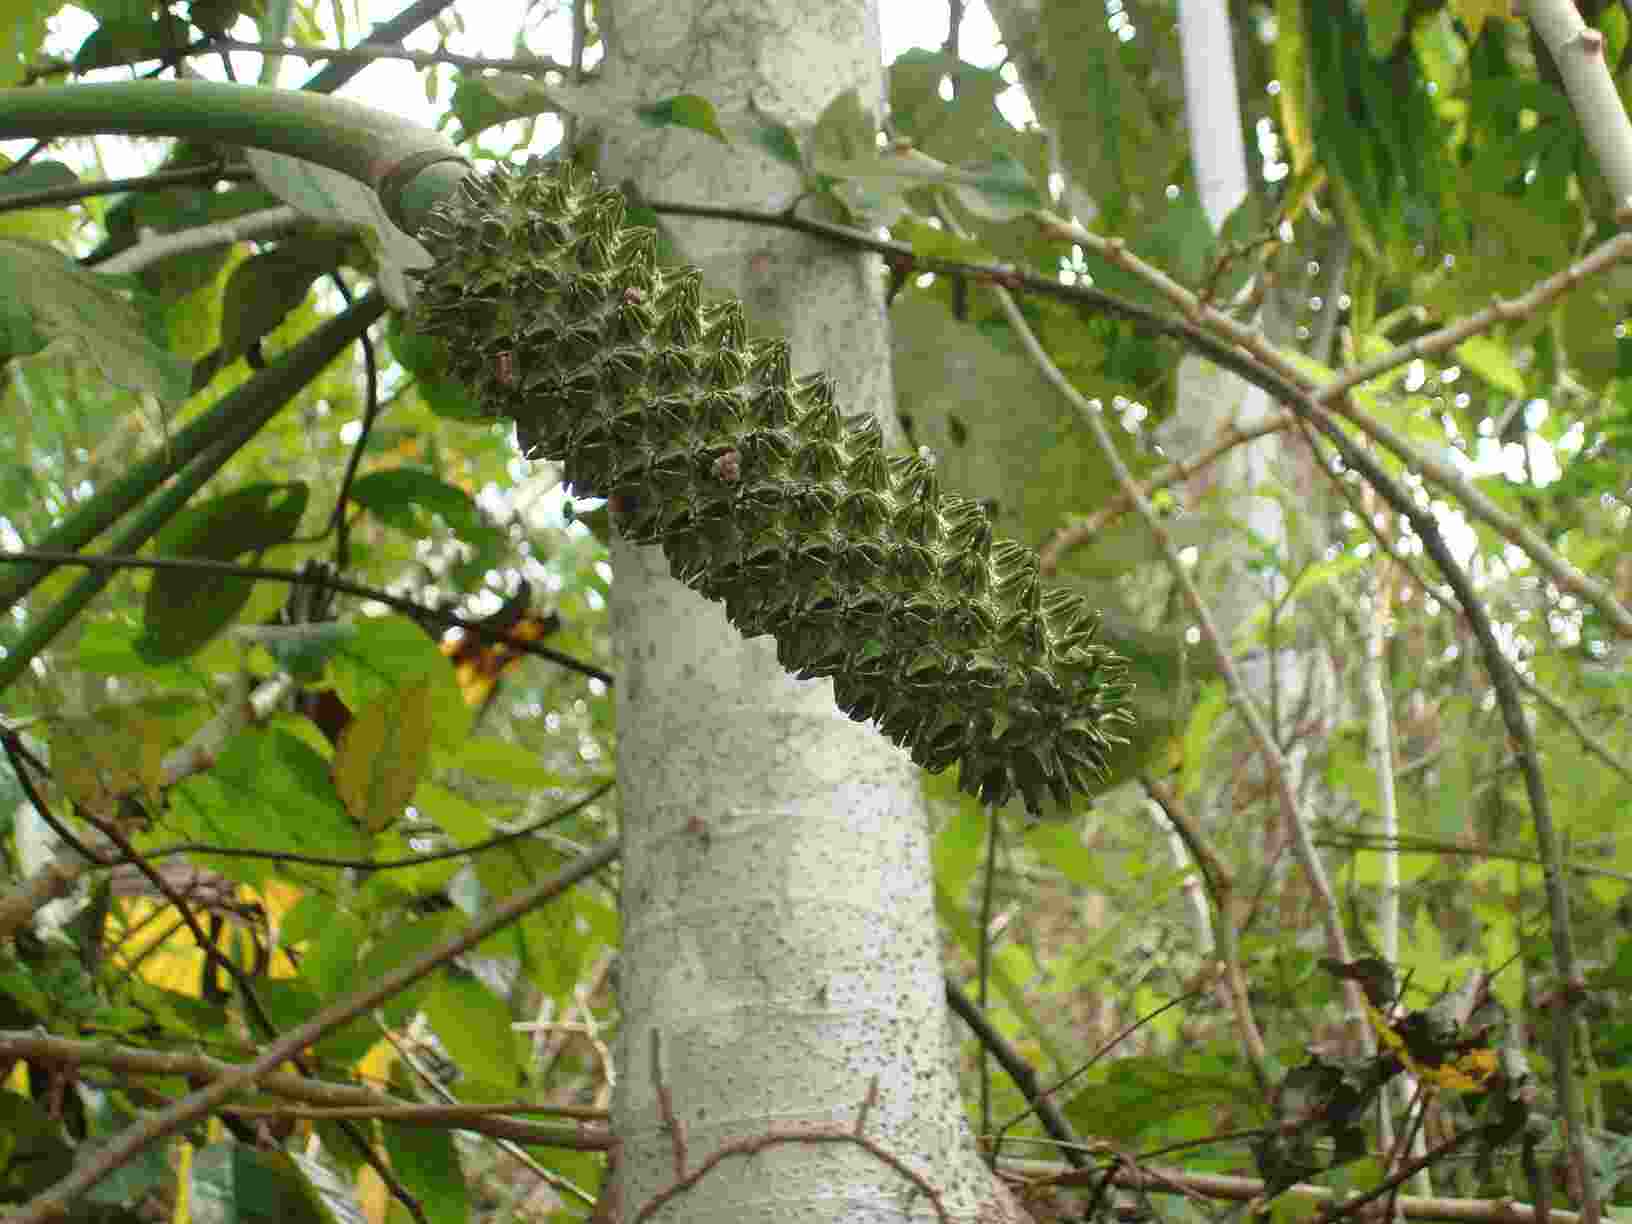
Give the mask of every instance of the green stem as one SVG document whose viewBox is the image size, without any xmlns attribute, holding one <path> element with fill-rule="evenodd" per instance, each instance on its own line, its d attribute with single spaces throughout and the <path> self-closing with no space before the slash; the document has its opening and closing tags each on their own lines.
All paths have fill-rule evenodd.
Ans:
<svg viewBox="0 0 1632 1224">
<path fill-rule="evenodd" d="M 385 312 L 386 302 L 373 293 L 313 332 L 287 353 L 228 395 L 204 419 L 217 427 L 213 439 L 203 430 L 187 440 L 196 452 L 182 474 L 119 533 L 108 547 L 115 554 L 134 554 L 186 504 L 187 500 L 332 360 Z M 31 617 L 24 632 L 0 662 L 0 693 L 9 687 L 37 656 L 110 580 L 113 571 L 93 570 L 80 577 L 63 597 L 38 617 Z M 105 520 L 78 543 L 85 543 L 133 503 L 134 499 L 113 511 L 70 520 L 58 532 L 77 535 L 98 518 Z M 113 494 L 129 495 L 122 480 L 91 505 L 114 504 Z M 158 473 L 155 455 L 142 468 L 151 465 L 149 489 L 157 486 L 169 473 Z M 41 571 L 30 568 L 28 581 L 31 586 Z"/>
<path fill-rule="evenodd" d="M 0 90 L 0 140 L 26 138 L 45 140 L 100 134 L 178 138 L 255 147 L 309 161 L 343 173 L 379 191 L 394 220 L 413 233 L 435 201 L 451 190 L 469 169 L 455 146 L 440 134 L 392 114 L 348 100 L 299 91 L 202 81 L 152 80 Z"/>
</svg>

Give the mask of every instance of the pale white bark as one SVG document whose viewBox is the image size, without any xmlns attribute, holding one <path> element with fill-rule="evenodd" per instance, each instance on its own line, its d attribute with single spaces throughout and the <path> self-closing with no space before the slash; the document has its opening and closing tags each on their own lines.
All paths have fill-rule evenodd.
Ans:
<svg viewBox="0 0 1632 1224">
<path fill-rule="evenodd" d="M 954 1219 L 972 1220 L 996 1184 L 976 1158 L 950 1067 L 924 808 L 915 767 L 886 740 L 836 711 L 829 682 L 796 682 L 779 667 L 770 638 L 743 641 L 719 610 L 669 578 L 661 553 L 615 544 L 612 619 L 618 655 L 618 765 L 624 817 L 623 950 L 618 979 L 622 1021 L 613 1125 L 623 1144 L 616 1189 L 624 1220 L 677 1179 L 673 1137 L 661 1114 L 652 1045 L 694 1170 L 723 1144 L 806 1122 L 850 1123 L 877 1078 L 864 1132 L 934 1186 Z M 848 0 L 621 0 L 601 6 L 607 86 L 653 100 L 689 91 L 724 109 L 758 106 L 807 123 L 847 87 L 876 108 L 882 85 L 875 11 Z M 674 225 L 687 259 L 702 265 L 709 286 L 740 295 L 759 325 L 789 336 L 797 368 L 828 370 L 847 409 L 872 411 L 894 432 L 881 279 L 873 263 L 782 231 L 696 220 Z M 891 1221 L 935 1218 L 934 1208 L 902 1175 L 856 1144 L 795 1144 L 727 1160 L 661 1209 L 663 1221 Z M 653 197 L 779 209 L 797 192 L 795 176 L 757 154 L 689 132 L 653 132 L 629 126 L 602 130 L 601 173 Z"/>
<path fill-rule="evenodd" d="M 137 243 L 100 264 L 96 271 L 109 275 L 134 274 L 163 260 L 192 252 L 285 232 L 299 225 L 303 217 L 293 206 L 282 205 L 249 213 L 232 219 L 165 234 L 153 233 L 144 235 Z"/>
<path fill-rule="evenodd" d="M 1179 35 L 1182 52 L 1186 110 L 1193 168 L 1203 207 L 1215 233 L 1246 196 L 1249 185 L 1228 10 L 1225 0 L 1180 0 Z M 1180 363 L 1174 432 L 1205 440 L 1227 423 L 1248 431 L 1273 415 L 1277 407 L 1264 391 L 1198 358 L 1188 356 Z M 1250 442 L 1225 456 L 1216 470 L 1215 482 L 1240 491 L 1237 511 L 1254 534 L 1271 545 L 1285 541 L 1286 525 L 1280 504 L 1249 492 L 1273 479 L 1273 462 L 1282 449 L 1282 440 L 1272 436 Z M 1231 637 L 1263 595 L 1240 581 L 1228 584 L 1214 602 L 1224 628 Z"/>
<path fill-rule="evenodd" d="M 1186 116 L 1195 173 L 1210 221 L 1216 231 L 1244 197 L 1250 181 L 1243 143 L 1227 4 L 1222 0 L 1181 0 L 1179 11 L 1184 62 Z M 1286 458 L 1285 437 L 1269 434 L 1229 453 L 1218 467 L 1213 479 L 1234 492 L 1229 506 L 1252 532 L 1225 534 L 1218 543 L 1226 557 L 1240 560 L 1269 546 L 1284 552 L 1290 536 L 1281 503 L 1251 491 L 1275 478 L 1274 465 Z M 1266 392 L 1193 356 L 1181 362 L 1175 418 L 1195 438 L 1205 438 L 1226 423 L 1248 431 L 1278 410 Z M 1252 660 L 1242 670 L 1254 695 L 1277 690 L 1283 699 L 1272 715 L 1279 721 L 1307 699 L 1310 712 L 1330 721 L 1339 706 L 1322 659 L 1313 666 L 1290 649 Z M 1305 809 L 1289 798 L 1283 809 L 1296 858 L 1319 905 L 1323 906 L 1333 954 L 1346 959 L 1346 936 L 1318 850 L 1313 845 Z M 1222 625 L 1232 637 L 1261 600 L 1281 593 L 1256 589 L 1244 565 L 1232 569 L 1226 559 L 1211 602 Z M 1265 754 L 1265 769 L 1286 771 L 1284 791 L 1299 795 L 1307 747 L 1300 741 L 1277 763 L 1273 754 Z M 1369 1032 L 1361 1015 L 1359 992 L 1350 982 L 1344 992 L 1351 1024 L 1369 1046 Z M 1289 330 L 1271 294 L 1260 322 L 1274 339 Z"/>
<path fill-rule="evenodd" d="M 1228 9 L 1224 0 L 1178 0 L 1179 34 L 1194 172 L 1203 208 L 1216 232 L 1230 214 L 1245 200 L 1249 186 Z"/>
<path fill-rule="evenodd" d="M 1555 59 L 1581 128 L 1622 210 L 1632 207 L 1632 127 L 1607 61 L 1605 40 L 1602 32 L 1587 26 L 1573 0 L 1526 0 L 1525 7 L 1533 24 Z"/>
</svg>

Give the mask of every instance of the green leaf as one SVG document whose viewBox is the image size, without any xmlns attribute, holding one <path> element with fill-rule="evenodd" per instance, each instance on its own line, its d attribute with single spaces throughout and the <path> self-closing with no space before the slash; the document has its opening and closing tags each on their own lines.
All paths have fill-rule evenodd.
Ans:
<svg viewBox="0 0 1632 1224">
<path fill-rule="evenodd" d="M 34 161 L 8 171 L 4 176 L 0 176 L 0 200 L 11 195 L 28 193 L 77 184 L 79 180 L 72 170 L 62 163 L 48 159 Z"/>
<path fill-rule="evenodd" d="M 156 698 L 149 701 L 105 707 L 86 718 L 58 718 L 50 723 L 51 764 L 56 782 L 75 801 L 98 815 L 108 815 L 120 795 L 132 794 L 156 801 L 162 776 L 162 757 L 168 747 L 179 739 L 177 715 L 190 713 L 195 723 L 197 712 L 189 702 L 180 707 L 168 699 Z"/>
<path fill-rule="evenodd" d="M 47 31 L 46 20 L 61 7 L 60 0 L 9 0 L 5 19 L 0 21 L 0 87 L 9 87 L 19 83 L 26 68 L 38 60 Z"/>
<path fill-rule="evenodd" d="M 941 258 L 970 263 L 982 263 L 995 261 L 992 252 L 975 239 L 957 235 L 948 230 L 934 227 L 912 216 L 903 217 L 891 230 L 892 238 L 910 245 L 915 255 L 926 258 Z"/>
<path fill-rule="evenodd" d="M 418 390 L 433 413 L 451 420 L 480 421 L 492 419 L 492 414 L 475 399 L 463 383 L 445 376 L 450 361 L 445 342 L 406 327 L 400 314 L 393 314 L 387 325 L 387 334 L 394 357 L 415 377 Z"/>
<path fill-rule="evenodd" d="M 791 126 L 760 110 L 751 97 L 748 112 L 748 122 L 744 125 L 749 142 L 780 163 L 797 168 L 804 166 L 797 134 Z"/>
<path fill-rule="evenodd" d="M 1063 874 L 1073 886 L 1102 890 L 1107 879 L 1102 855 L 1084 844 L 1082 831 L 1072 822 L 1044 822 L 1034 826 L 1025 833 L 1025 844 L 1037 854 L 1042 862 Z"/>
<path fill-rule="evenodd" d="M 1374 59 L 1383 59 L 1390 55 L 1406 28 L 1406 20 L 1411 0 L 1371 0 L 1366 6 L 1366 18 L 1369 52 Z"/>
<path fill-rule="evenodd" d="M 1318 562 L 1307 567 L 1300 572 L 1284 598 L 1284 602 L 1289 604 L 1312 591 L 1369 564 L 1368 559 L 1345 553 L 1331 560 Z"/>
<path fill-rule="evenodd" d="M 356 632 L 353 624 L 342 622 L 319 622 L 289 626 L 275 626 L 260 628 L 245 626 L 239 629 L 239 635 L 264 647 L 281 668 L 303 683 L 311 684 L 321 679 L 328 660 L 340 642 L 348 639 Z"/>
<path fill-rule="evenodd" d="M 541 839 L 523 839 L 491 850 L 476 858 L 476 876 L 489 898 L 503 898 L 524 890 L 559 869 L 565 858 L 563 852 Z M 549 961 L 555 940 L 554 934 L 542 941 L 534 938 L 539 929 L 525 921 L 489 938 L 477 950 L 484 955 L 514 955 L 519 957 L 525 970 L 533 976 Z M 546 927 L 558 919 L 552 917 L 545 922 Z"/>
<path fill-rule="evenodd" d="M 318 906 L 323 913 L 314 930 L 297 940 L 292 933 L 284 936 L 289 945 L 305 942 L 299 961 L 302 981 L 322 996 L 332 997 L 346 992 L 360 980 L 357 975 L 357 957 L 367 931 L 362 921 L 354 914 L 330 905 Z"/>
<path fill-rule="evenodd" d="M 333 770 L 336 789 L 355 822 L 375 834 L 399 820 L 426 767 L 432 730 L 429 682 L 401 686 L 389 700 L 354 709 L 354 716 L 342 731 L 334 758 Z"/>
<path fill-rule="evenodd" d="M 1206 685 L 1192 710 L 1184 731 L 1182 745 L 1183 773 L 1180 784 L 1181 793 L 1193 793 L 1199 784 L 1202 769 L 1208 760 L 1208 750 L 1214 730 L 1228 708 L 1229 703 L 1227 690 L 1222 681 L 1215 680 Z"/>
<path fill-rule="evenodd" d="M 516 743 L 491 737 L 478 737 L 464 741 L 440 763 L 445 766 L 476 776 L 507 783 L 523 789 L 543 789 L 563 785 L 561 774 L 545 765 L 537 751 Z"/>
<path fill-rule="evenodd" d="M 431 743 L 445 749 L 455 749 L 466 737 L 473 716 L 457 686 L 454 670 L 425 631 L 405 617 L 389 616 L 360 620 L 355 636 L 337 645 L 330 664 L 338 695 L 354 711 L 394 700 L 401 691 L 424 683 L 431 717 Z"/>
<path fill-rule="evenodd" d="M 858 163 L 877 154 L 875 137 L 876 123 L 861 103 L 858 91 L 852 87 L 835 97 L 824 110 L 813 130 L 809 142 L 812 165 Z"/>
<path fill-rule="evenodd" d="M 377 981 L 387 973 L 403 967 L 453 935 L 461 924 L 457 913 L 441 913 L 422 917 L 404 917 L 392 923 L 373 943 L 356 968 L 357 981 Z M 430 978 L 424 978 L 394 995 L 381 1006 L 386 1025 L 395 1026 L 404 1023 L 417 1011 L 425 994 L 432 985 Z"/>
<path fill-rule="evenodd" d="M 731 143 L 722 128 L 714 105 L 706 98 L 693 94 L 682 94 L 637 107 L 637 115 L 648 126 L 660 128 L 673 126 L 692 129 L 713 137 L 723 144 Z"/>
<path fill-rule="evenodd" d="M 286 1031 L 308 1021 L 333 999 L 320 994 L 303 978 L 263 978 L 256 982 L 256 992 L 276 1030 Z M 367 1013 L 356 1017 L 327 1034 L 316 1043 L 316 1053 L 323 1062 L 346 1066 L 358 1062 L 380 1039 L 379 1024 Z M 357 988 L 361 983 L 355 980 L 346 987 L 346 994 Z"/>
<path fill-rule="evenodd" d="M 189 40 L 187 23 L 167 11 L 155 18 L 144 4 L 139 14 L 130 19 L 104 21 L 82 42 L 73 59 L 74 72 L 83 73 L 126 63 L 159 58 L 184 48 Z"/>
<path fill-rule="evenodd" d="M 1046 202 L 1031 181 L 1020 162 L 1006 153 L 996 151 L 988 161 L 960 166 L 953 188 L 959 203 L 979 217 L 991 221 L 1009 221 L 1029 211 L 1042 208 Z"/>
<path fill-rule="evenodd" d="M 463 490 L 442 480 L 424 468 L 398 467 L 369 473 L 357 479 L 349 490 L 351 499 L 368 510 L 383 522 L 418 538 L 424 537 L 426 524 L 421 514 L 437 514 L 456 531 L 479 529 L 486 525 L 472 498 Z"/>
<path fill-rule="evenodd" d="M 235 737 L 222 752 L 210 773 L 195 776 L 168 793 L 171 805 L 165 816 L 166 831 L 227 848 L 247 848 L 356 859 L 368 857 L 368 843 L 351 820 L 333 787 L 328 760 L 287 730 L 248 730 Z M 251 883 L 260 883 L 271 869 L 265 862 L 234 857 L 214 859 L 201 855 L 203 861 L 232 878 Z"/>
<path fill-rule="evenodd" d="M 187 508 L 159 536 L 155 550 L 158 556 L 231 562 L 288 541 L 298 529 L 310 492 L 303 482 L 254 484 Z M 248 602 L 254 590 L 255 580 L 184 569 L 155 571 L 144 600 L 144 634 L 136 643 L 136 651 L 151 662 L 169 662 L 191 655 L 226 627 Z"/>
<path fill-rule="evenodd" d="M 21 1204 L 54 1184 L 73 1168 L 74 1151 L 61 1136 L 60 1125 L 32 1100 L 11 1092 L 0 1092 L 0 1203 Z"/>
<path fill-rule="evenodd" d="M 393 1170 L 409 1192 L 416 1197 L 429 1224 L 464 1224 L 472 1215 L 465 1176 L 461 1168 L 451 1130 L 440 1127 L 387 1124 L 383 1128 L 385 1146 Z"/>
<path fill-rule="evenodd" d="M 1509 395 L 1517 396 L 1525 394 L 1525 380 L 1513 359 L 1510 346 L 1488 336 L 1474 336 L 1456 346 L 1455 351 L 1457 357 L 1483 380 Z"/>
<path fill-rule="evenodd" d="M 422 245 L 389 219 L 375 191 L 351 176 L 310 161 L 251 147 L 245 154 L 259 181 L 306 216 L 333 226 L 358 226 L 369 238 L 382 291 L 395 309 L 406 309 L 412 299 L 406 272 L 429 264 L 429 256 Z M 309 258 L 305 260 L 326 271 L 332 262 Z"/>
<path fill-rule="evenodd" d="M 437 126 L 444 127 L 451 120 L 457 121 L 460 129 L 455 138 L 459 143 L 469 141 L 485 129 L 515 119 L 542 113 L 560 113 L 569 105 L 573 90 L 566 87 L 549 88 L 532 75 L 519 73 L 475 74 L 461 72 L 455 74 L 453 91 L 448 110 Z"/>
<path fill-rule="evenodd" d="M 424 817 L 432 821 L 455 842 L 464 845 L 486 840 L 494 834 L 493 821 L 513 813 L 514 807 L 495 808 L 491 803 L 479 804 L 436 782 L 423 782 L 415 796 L 415 806 Z"/>
<path fill-rule="evenodd" d="M 1486 19 L 1502 20 L 1511 16 L 1513 10 L 1508 0 L 1454 0 L 1450 6 L 1454 14 L 1468 27 L 1470 43 L 1479 39 Z M 1409 8 L 1408 0 L 1392 0 L 1404 8 Z"/>
<path fill-rule="evenodd" d="M 234 268 L 223 291 L 221 337 L 223 358 L 236 358 L 280 325 L 286 316 L 304 302 L 315 280 L 326 271 L 322 267 L 280 250 L 253 255 Z"/>
<path fill-rule="evenodd" d="M 69 340 L 94 362 L 107 381 L 132 392 L 148 392 L 167 402 L 180 403 L 191 391 L 191 365 L 167 351 L 158 340 L 157 318 L 137 305 L 141 300 L 132 283 L 85 270 L 50 246 L 24 239 L 0 237 L 0 359 L 37 353 L 55 339 Z M 118 290 L 126 284 L 129 298 Z"/>
<path fill-rule="evenodd" d="M 197 1224 L 313 1224 L 334 1224 L 336 1218 L 326 1207 L 317 1191 L 285 1151 L 256 1149 L 234 1141 L 208 1145 L 195 1153 L 189 1167 L 188 1205 L 190 1219 Z"/>
<path fill-rule="evenodd" d="M 1081 1126 L 1093 1115 L 1098 1131 L 1126 1143 L 1137 1143 L 1145 1132 L 1159 1125 L 1173 1126 L 1183 1116 L 1206 1118 L 1216 1107 L 1233 1107 L 1252 1111 L 1262 1106 L 1250 1079 L 1222 1059 L 1210 1054 L 1197 1053 L 1186 1055 L 1119 1058 L 1109 1064 L 1100 1083 L 1087 1082 L 1065 1108 L 1068 1117 Z"/>
<path fill-rule="evenodd" d="M 987 816 L 984 807 L 972 799 L 960 797 L 956 811 L 945 823 L 936 837 L 932 847 L 932 859 L 937 882 L 952 898 L 963 898 L 966 894 L 969 883 L 982 860 L 987 836 Z"/>
<path fill-rule="evenodd" d="M 516 1033 L 510 1027 L 512 1018 L 508 1006 L 480 981 L 465 973 L 449 969 L 440 974 L 424 1002 L 425 1013 L 446 1051 L 463 1073 L 457 1087 L 461 1100 L 511 1098 L 523 1080 Z"/>
</svg>

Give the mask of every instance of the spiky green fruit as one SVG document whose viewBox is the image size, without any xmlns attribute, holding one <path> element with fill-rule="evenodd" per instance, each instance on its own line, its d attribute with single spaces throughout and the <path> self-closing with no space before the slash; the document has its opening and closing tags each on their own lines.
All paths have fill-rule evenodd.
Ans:
<svg viewBox="0 0 1632 1224">
<path fill-rule="evenodd" d="M 1051 794 L 1062 806 L 1092 786 L 1126 713 L 1122 660 L 1094 639 L 1095 617 L 1075 594 L 1042 588 L 1037 554 L 1012 540 L 994 540 L 989 512 L 974 500 L 942 494 L 933 466 L 918 456 L 888 456 L 876 419 L 841 415 L 826 376 L 793 377 L 786 342 L 748 338 L 739 302 L 704 303 L 697 269 L 658 267 L 654 231 L 624 226 L 622 197 L 567 166 L 534 167 L 473 176 L 436 209 L 420 236 L 435 260 L 421 278 L 415 326 L 447 342 L 453 372 L 493 414 L 515 419 L 523 446 L 560 462 L 575 493 L 614 499 L 617 527 L 631 542 L 662 545 L 674 576 L 716 601 L 745 635 L 773 634 L 783 666 L 803 677 L 832 676 L 837 704 L 856 720 L 870 720 L 932 772 L 959 763 L 962 789 L 999 804 L 1018 791 L 1034 813 Z"/>
</svg>

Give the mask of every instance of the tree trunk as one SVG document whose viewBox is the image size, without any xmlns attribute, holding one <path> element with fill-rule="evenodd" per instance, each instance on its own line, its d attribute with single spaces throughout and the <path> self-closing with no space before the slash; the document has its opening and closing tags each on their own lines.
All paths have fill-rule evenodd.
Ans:
<svg viewBox="0 0 1632 1224">
<path fill-rule="evenodd" d="M 622 1143 L 615 1190 L 625 1221 L 659 1196 L 678 1190 L 656 1219 L 704 1221 L 936 1219 L 930 1187 L 953 1218 L 972 1219 L 1000 1191 L 976 1157 L 950 1065 L 924 806 L 915 767 L 894 745 L 835 709 L 830 681 L 799 682 L 782 671 L 769 637 L 744 642 L 716 607 L 671 579 L 661 552 L 615 543 L 611 614 L 618 656 L 618 761 L 624 825 L 623 950 L 618 976 L 622 1027 L 613 1123 Z M 882 98 L 877 19 L 871 5 L 831 0 L 620 0 L 601 6 L 607 88 L 648 102 L 683 93 L 702 94 L 724 113 L 754 105 L 807 124 L 839 93 L 854 87 L 870 111 Z M 876 263 L 775 228 L 688 220 L 671 231 L 711 286 L 740 295 L 757 324 L 789 337 L 797 368 L 830 372 L 847 410 L 874 412 L 895 436 L 881 278 Z M 794 173 L 746 147 L 726 147 L 696 132 L 639 130 L 633 124 L 603 131 L 599 167 L 608 183 L 631 182 L 647 197 L 780 210 L 800 189 Z M 728 1145 L 787 1135 L 811 1123 L 849 1130 L 877 1085 L 858 1141 L 785 1142 L 728 1155 L 693 1184 L 686 1180 Z"/>
</svg>

